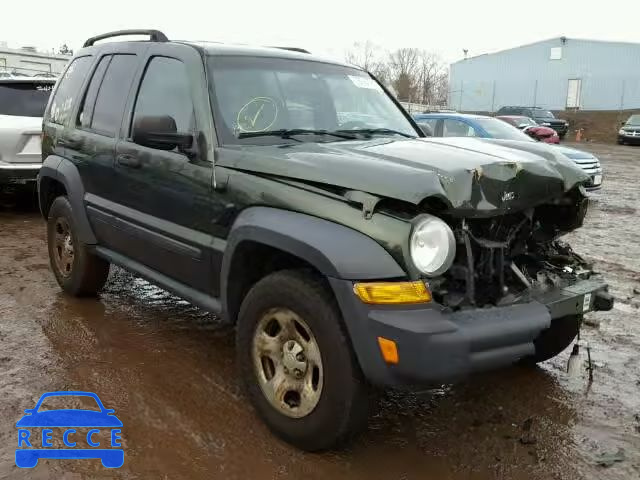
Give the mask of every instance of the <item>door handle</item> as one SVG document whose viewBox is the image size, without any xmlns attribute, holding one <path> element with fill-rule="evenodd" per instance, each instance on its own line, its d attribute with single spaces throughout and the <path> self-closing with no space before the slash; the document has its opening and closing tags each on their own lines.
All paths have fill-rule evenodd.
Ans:
<svg viewBox="0 0 640 480">
<path fill-rule="evenodd" d="M 140 160 L 135 156 L 128 154 L 120 154 L 115 158 L 118 164 L 129 168 L 133 168 L 137 169 L 142 167 Z"/>
<path fill-rule="evenodd" d="M 78 139 L 62 138 L 57 141 L 58 146 L 59 146 L 72 149 L 77 149 L 81 146 L 82 142 Z"/>
</svg>

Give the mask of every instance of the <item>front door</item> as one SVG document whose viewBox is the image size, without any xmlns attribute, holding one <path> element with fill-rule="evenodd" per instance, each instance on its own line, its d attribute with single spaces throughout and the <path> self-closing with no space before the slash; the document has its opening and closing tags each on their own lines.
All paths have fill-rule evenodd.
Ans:
<svg viewBox="0 0 640 480">
<path fill-rule="evenodd" d="M 183 283 L 204 292 L 211 292 L 210 251 L 212 243 L 209 200 L 211 193 L 213 165 L 207 154 L 206 129 L 208 125 L 202 120 L 207 118 L 206 106 L 194 100 L 199 89 L 205 88 L 202 62 L 189 55 L 194 49 L 184 46 L 176 46 L 174 55 L 168 56 L 166 47 L 156 55 L 151 47 L 137 92 L 130 105 L 130 114 L 122 125 L 123 134 L 116 147 L 116 178 L 121 194 L 117 200 L 118 222 L 126 240 L 118 249 L 129 258 Z M 134 130 L 141 125 L 160 125 L 174 124 L 176 133 L 192 135 L 192 145 L 166 149 L 152 148 L 135 142 Z"/>
</svg>

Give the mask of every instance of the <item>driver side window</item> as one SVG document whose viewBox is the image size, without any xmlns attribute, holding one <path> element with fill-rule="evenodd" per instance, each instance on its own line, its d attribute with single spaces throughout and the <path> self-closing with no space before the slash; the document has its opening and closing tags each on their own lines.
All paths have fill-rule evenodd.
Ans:
<svg viewBox="0 0 640 480">
<path fill-rule="evenodd" d="M 455 119 L 445 119 L 443 123 L 443 137 L 477 137 L 478 135 L 476 131 L 473 127 L 462 121 Z"/>
<path fill-rule="evenodd" d="M 153 57 L 147 66 L 137 97 L 132 125 L 144 117 L 166 118 L 171 117 L 175 123 L 177 132 L 184 133 L 192 133 L 195 129 L 194 109 L 186 67 L 181 61 L 166 57 Z"/>
</svg>

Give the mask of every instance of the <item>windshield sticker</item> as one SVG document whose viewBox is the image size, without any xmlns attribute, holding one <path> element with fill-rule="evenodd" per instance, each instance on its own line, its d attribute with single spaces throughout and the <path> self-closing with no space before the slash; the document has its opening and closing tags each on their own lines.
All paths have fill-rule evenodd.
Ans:
<svg viewBox="0 0 640 480">
<path fill-rule="evenodd" d="M 351 80 L 354 85 L 360 88 L 375 89 L 379 89 L 378 84 L 374 80 L 369 77 L 360 76 L 348 75 L 349 79 Z"/>
<path fill-rule="evenodd" d="M 276 101 L 269 97 L 255 97 L 243 106 L 238 113 L 237 118 L 237 129 L 241 132 L 261 132 L 269 130 L 276 121 L 278 114 L 278 109 Z"/>
</svg>

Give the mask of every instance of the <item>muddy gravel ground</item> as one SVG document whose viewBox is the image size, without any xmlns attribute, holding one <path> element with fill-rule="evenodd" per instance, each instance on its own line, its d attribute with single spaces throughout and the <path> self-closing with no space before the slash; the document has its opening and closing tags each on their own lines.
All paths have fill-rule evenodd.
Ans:
<svg viewBox="0 0 640 480">
<path fill-rule="evenodd" d="M 298 479 L 302 478 L 395 479 L 640 479 L 640 147 L 586 146 L 601 157 L 605 173 L 604 189 L 594 197 L 585 227 L 567 238 L 607 276 L 618 303 L 612 312 L 587 315 L 591 323 L 600 323 L 583 328 L 583 339 L 589 342 L 595 370 L 593 383 L 589 384 L 586 371 L 571 376 L 565 372 L 569 351 L 537 368 L 515 367 L 435 390 L 413 393 L 382 393 L 379 406 L 370 419 L 367 432 L 347 450 L 317 454 L 302 453 L 275 439 L 256 417 L 239 390 L 235 371 L 232 329 L 220 326 L 214 317 L 118 269 L 113 269 L 105 293 L 98 299 L 72 299 L 61 293 L 49 269 L 43 220 L 29 202 L 0 207 L 0 479 L 212 479 Z M 116 470 L 103 468 L 99 460 L 41 460 L 34 469 L 18 469 L 13 462 L 18 435 L 15 424 L 26 408 L 32 408 L 42 393 L 54 390 L 95 391 L 123 422 L 124 467 Z"/>
</svg>

